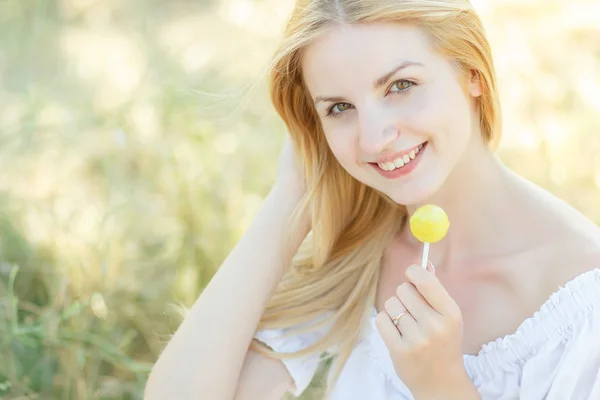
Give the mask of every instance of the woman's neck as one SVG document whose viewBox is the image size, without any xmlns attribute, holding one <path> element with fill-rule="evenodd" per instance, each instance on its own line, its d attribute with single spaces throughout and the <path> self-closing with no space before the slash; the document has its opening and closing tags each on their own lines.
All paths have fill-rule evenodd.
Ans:
<svg viewBox="0 0 600 400">
<path fill-rule="evenodd" d="M 519 243 L 511 243 L 511 235 L 509 230 L 514 228 L 507 223 L 507 218 L 514 218 L 514 203 L 518 201 L 519 193 L 517 181 L 521 179 L 510 171 L 497 157 L 494 152 L 475 139 L 467 148 L 463 157 L 446 180 L 442 188 L 426 201 L 427 204 L 435 204 L 444 209 L 448 216 L 451 224 L 447 236 L 441 241 L 431 246 L 431 251 L 436 254 L 437 258 L 445 260 L 444 264 L 459 264 L 463 261 L 490 256 L 496 256 L 512 246 L 519 246 Z M 416 244 L 408 228 L 403 235 L 406 240 Z M 408 207 L 409 214 L 423 204 Z"/>
</svg>

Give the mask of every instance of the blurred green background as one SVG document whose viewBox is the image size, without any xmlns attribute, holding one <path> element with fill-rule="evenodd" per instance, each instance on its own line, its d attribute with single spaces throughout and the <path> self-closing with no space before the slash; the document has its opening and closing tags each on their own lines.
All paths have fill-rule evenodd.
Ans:
<svg viewBox="0 0 600 400">
<path fill-rule="evenodd" d="M 263 73 L 293 2 L 288 0 L 0 0 L 0 399 L 140 399 L 149 369 L 181 318 L 181 310 L 193 303 L 252 218 L 275 175 L 275 163 L 284 128 L 269 104 Z M 600 7 L 597 0 L 474 1 L 486 24 L 495 54 L 504 108 L 505 134 L 499 153 L 513 169 L 564 199 L 600 223 Z M 302 398 L 319 399 L 321 377 Z"/>
</svg>

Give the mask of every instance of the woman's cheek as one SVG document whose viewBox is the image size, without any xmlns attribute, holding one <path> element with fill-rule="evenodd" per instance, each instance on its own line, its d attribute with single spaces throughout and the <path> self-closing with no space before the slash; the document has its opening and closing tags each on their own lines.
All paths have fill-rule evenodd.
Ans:
<svg viewBox="0 0 600 400">
<path fill-rule="evenodd" d="M 345 160 L 349 158 L 354 157 L 354 151 L 355 147 L 352 140 L 355 140 L 351 134 L 345 130 L 341 129 L 334 129 L 326 134 L 326 139 L 329 145 L 331 151 L 338 160 Z"/>
</svg>

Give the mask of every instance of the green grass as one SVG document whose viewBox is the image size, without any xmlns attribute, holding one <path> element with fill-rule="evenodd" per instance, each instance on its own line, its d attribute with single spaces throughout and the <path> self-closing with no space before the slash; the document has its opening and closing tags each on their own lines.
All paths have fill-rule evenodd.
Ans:
<svg viewBox="0 0 600 400">
<path fill-rule="evenodd" d="M 244 230 L 275 176 L 274 164 L 284 128 L 270 106 L 261 73 L 274 46 L 289 3 L 273 0 L 252 1 L 62 0 L 7 0 L 0 2 L 0 399 L 118 400 L 141 399 L 147 372 L 181 319 L 180 309 L 193 303 Z M 598 93 L 600 84 L 589 72 L 600 60 L 600 34 L 582 24 L 573 27 L 559 17 L 561 10 L 540 5 L 498 5 L 490 15 L 490 35 L 496 47 L 508 126 L 502 157 L 519 172 L 561 196 L 599 222 L 600 151 L 595 136 L 600 127 L 589 93 Z M 518 24 L 524 43 L 535 49 L 529 61 L 504 35 L 508 23 Z M 318 374 L 303 400 L 318 399 L 323 387 L 323 373 Z M 549 38 L 537 26 L 556 26 L 557 37 Z M 257 89 L 244 96 L 256 82 Z"/>
</svg>

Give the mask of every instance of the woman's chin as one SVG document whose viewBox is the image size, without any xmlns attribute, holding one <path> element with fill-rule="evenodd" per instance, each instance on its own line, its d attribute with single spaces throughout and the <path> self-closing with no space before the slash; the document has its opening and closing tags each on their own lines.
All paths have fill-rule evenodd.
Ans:
<svg viewBox="0 0 600 400">
<path fill-rule="evenodd" d="M 407 188 L 403 188 L 400 190 L 393 192 L 386 193 L 387 196 L 393 201 L 398 204 L 406 206 L 418 206 L 429 203 L 430 199 L 434 196 L 435 190 L 431 190 L 427 188 L 420 187 L 411 189 Z"/>
</svg>

